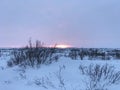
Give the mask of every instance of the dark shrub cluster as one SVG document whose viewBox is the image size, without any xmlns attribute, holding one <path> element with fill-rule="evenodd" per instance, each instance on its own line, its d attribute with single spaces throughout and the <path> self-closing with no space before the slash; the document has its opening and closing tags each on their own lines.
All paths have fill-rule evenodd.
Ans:
<svg viewBox="0 0 120 90">
<path fill-rule="evenodd" d="M 40 46 L 37 41 L 36 43 L 36 47 L 34 47 L 31 45 L 31 41 L 29 44 L 29 47 L 25 48 L 21 48 L 17 50 L 13 50 L 12 55 L 11 61 L 10 59 L 8 62 L 8 66 L 10 66 L 10 67 L 15 65 L 24 66 L 24 67 L 29 66 L 33 67 L 38 66 L 42 64 L 48 64 L 53 63 L 51 62 L 58 59 L 58 57 L 55 53 L 55 48 L 51 48 L 41 47 L 41 43 Z"/>
<path fill-rule="evenodd" d="M 86 54 L 87 53 L 82 50 L 84 49 L 71 49 L 71 51 L 69 53 L 69 57 L 70 57 L 75 60 L 80 58 L 82 61 L 83 59 Z"/>
<path fill-rule="evenodd" d="M 0 49 L 0 58 L 2 55 L 2 51 Z"/>
<path fill-rule="evenodd" d="M 87 58 L 89 60 L 94 60 L 98 59 L 103 60 L 110 60 L 112 58 L 116 59 L 120 59 L 120 50 L 115 49 L 111 50 L 113 49 L 98 48 L 79 48 L 81 49 L 77 48 L 72 48 L 71 50 L 70 48 L 69 56 L 67 56 L 75 60 L 78 59 L 84 60 L 82 59 Z"/>
</svg>

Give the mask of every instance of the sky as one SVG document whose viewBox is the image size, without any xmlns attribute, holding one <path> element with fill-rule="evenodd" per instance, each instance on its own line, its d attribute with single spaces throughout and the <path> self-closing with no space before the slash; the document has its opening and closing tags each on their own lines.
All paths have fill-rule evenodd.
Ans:
<svg viewBox="0 0 120 90">
<path fill-rule="evenodd" d="M 43 42 L 47 45 L 62 44 L 68 44 L 74 47 L 93 47 L 98 48 L 102 47 L 109 48 L 120 48 L 120 0 L 0 0 L 0 47 L 10 47 L 25 46 L 28 42 L 29 38 L 32 38 L 32 41 L 39 40 Z"/>
</svg>

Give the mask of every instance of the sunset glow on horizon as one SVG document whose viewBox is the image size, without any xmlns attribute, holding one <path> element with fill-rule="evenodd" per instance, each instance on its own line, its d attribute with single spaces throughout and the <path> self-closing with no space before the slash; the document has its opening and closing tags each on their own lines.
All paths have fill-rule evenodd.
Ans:
<svg viewBox="0 0 120 90">
<path fill-rule="evenodd" d="M 49 47 L 62 48 L 69 48 L 73 46 L 66 44 L 57 44 L 55 45 L 50 45 Z"/>
<path fill-rule="evenodd" d="M 55 48 L 70 48 L 72 46 L 63 44 L 59 44 L 55 46 L 57 47 Z"/>
</svg>

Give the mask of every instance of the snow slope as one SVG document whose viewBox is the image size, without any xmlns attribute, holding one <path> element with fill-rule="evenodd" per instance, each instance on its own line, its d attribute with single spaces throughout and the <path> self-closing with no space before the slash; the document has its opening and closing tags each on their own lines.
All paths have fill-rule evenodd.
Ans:
<svg viewBox="0 0 120 90">
<path fill-rule="evenodd" d="M 91 64 L 97 64 L 102 65 L 107 63 L 108 64 L 112 66 L 116 66 L 115 67 L 118 72 L 120 69 L 119 65 L 120 61 L 118 60 L 111 60 L 107 61 L 99 60 L 71 60 L 70 58 L 62 57 L 57 61 L 59 62 L 53 62 L 52 64 L 48 65 L 43 65 L 39 68 L 27 68 L 26 70 L 16 66 L 11 68 L 9 67 L 7 67 L 7 62 L 10 58 L 10 55 L 6 56 L 2 55 L 4 56 L 0 57 L 0 90 L 86 90 L 87 86 L 87 84 L 85 83 L 89 82 L 88 78 L 86 76 L 82 75 L 79 69 L 80 64 L 81 65 L 88 66 Z M 120 86 L 120 84 L 116 84 L 118 85 L 112 85 L 105 87 L 109 90 L 119 90 Z"/>
</svg>

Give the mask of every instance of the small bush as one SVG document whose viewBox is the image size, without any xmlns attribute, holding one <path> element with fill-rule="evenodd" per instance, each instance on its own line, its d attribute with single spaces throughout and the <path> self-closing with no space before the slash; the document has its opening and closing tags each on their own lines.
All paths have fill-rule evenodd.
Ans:
<svg viewBox="0 0 120 90">
<path fill-rule="evenodd" d="M 105 87 L 109 85 L 116 84 L 120 83 L 120 71 L 117 72 L 113 66 L 109 66 L 108 64 L 104 65 L 97 65 L 99 64 L 93 65 L 92 64 L 88 66 L 82 66 L 82 64 L 79 68 L 82 74 L 87 76 L 89 79 L 89 80 L 90 81 L 86 82 L 87 86 L 87 90 L 105 90 Z"/>
</svg>

